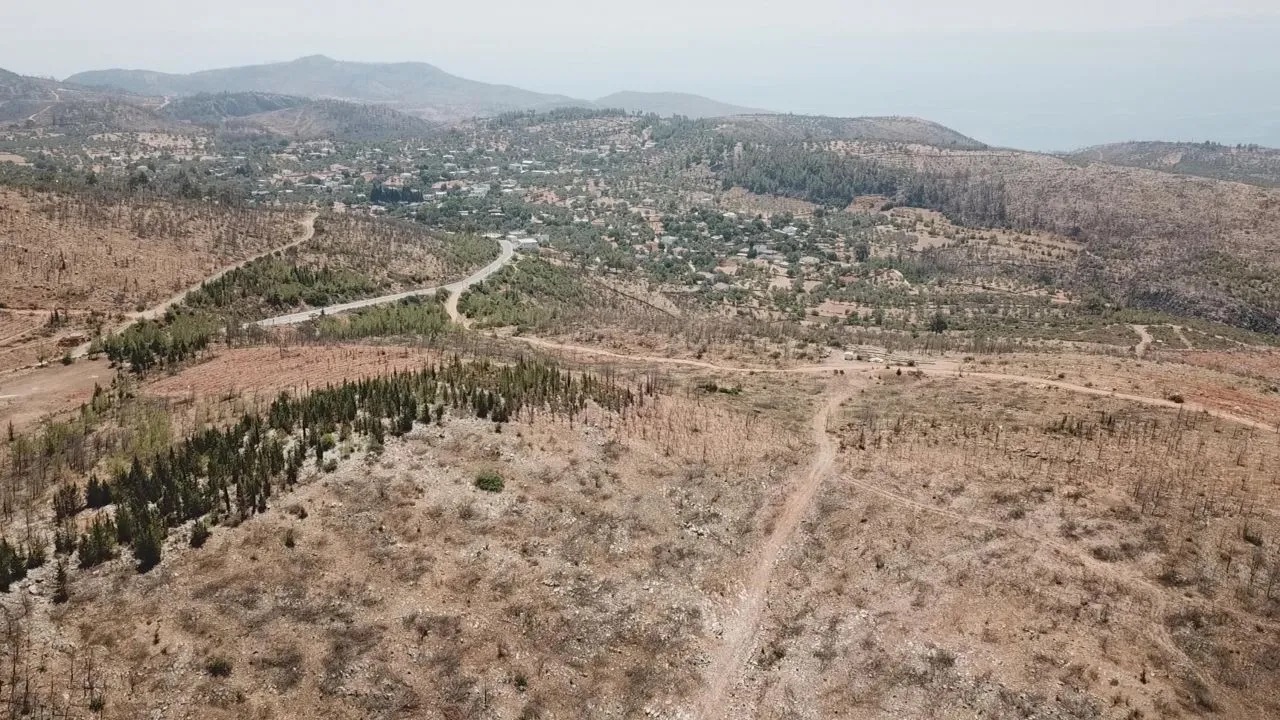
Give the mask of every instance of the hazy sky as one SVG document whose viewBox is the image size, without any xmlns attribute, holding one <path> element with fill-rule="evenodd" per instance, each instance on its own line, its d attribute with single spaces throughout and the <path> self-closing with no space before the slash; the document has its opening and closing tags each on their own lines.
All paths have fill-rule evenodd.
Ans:
<svg viewBox="0 0 1280 720">
<path fill-rule="evenodd" d="M 873 2 L 862 0 L 650 0 L 629 4 L 575 0 L 363 3 L 344 0 L 218 0 L 200 4 L 170 0 L 4 0 L 0 9 L 0 67 L 23 73 L 63 77 L 84 69 L 127 67 L 179 72 L 324 54 L 345 60 L 429 62 L 466 77 L 590 99 L 621 89 L 689 91 L 771 110 L 847 115 L 872 114 L 923 114 L 990 142 L 1047 150 L 1136 137 L 1280 143 L 1280 4 L 1275 0 L 905 0 Z"/>
</svg>

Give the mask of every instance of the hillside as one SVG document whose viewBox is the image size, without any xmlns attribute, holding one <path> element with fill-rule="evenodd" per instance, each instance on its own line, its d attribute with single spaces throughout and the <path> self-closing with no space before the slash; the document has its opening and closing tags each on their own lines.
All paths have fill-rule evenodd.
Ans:
<svg viewBox="0 0 1280 720">
<path fill-rule="evenodd" d="M 163 108 L 163 114 L 176 119 L 197 124 L 217 124 L 233 118 L 240 118 L 298 106 L 307 102 L 305 98 L 267 93 L 246 92 L 242 93 L 205 93 L 175 99 Z"/>
<path fill-rule="evenodd" d="M 983 143 L 937 123 L 918 118 L 904 117 L 878 117 L 846 118 L 788 115 L 757 115 L 726 118 L 718 128 L 723 133 L 746 139 L 765 141 L 838 141 L 871 140 L 928 145 L 961 149 L 981 149 L 987 147 Z"/>
<path fill-rule="evenodd" d="M 1231 146 L 1214 143 L 1128 142 L 1086 148 L 1068 156 L 1074 160 L 1084 162 L 1102 162 L 1273 187 L 1280 187 L 1280 150 L 1253 145 L 1243 146 Z"/>
<path fill-rule="evenodd" d="M 274 134 L 297 139 L 315 139 L 334 138 L 354 142 L 425 136 L 435 129 L 435 125 L 419 117 L 385 107 L 332 100 L 317 100 L 239 119 L 230 124 L 234 126 L 254 125 Z"/>
<path fill-rule="evenodd" d="M 862 195 L 885 196 L 897 204 L 939 211 L 972 228 L 1000 227 L 1048 232 L 1083 243 L 1085 252 L 1052 273 L 1070 278 L 1076 291 L 1096 294 L 1120 305 L 1198 317 L 1268 333 L 1280 332 L 1280 315 L 1274 279 L 1280 275 L 1271 240 L 1280 234 L 1280 191 L 1209 179 L 1101 163 L 1077 164 L 1061 158 L 1012 150 L 960 150 L 869 141 L 829 141 L 825 143 L 758 143 L 726 162 L 726 180 L 754 192 L 784 195 L 829 205 L 846 203 Z"/>
<path fill-rule="evenodd" d="M 694 94 L 661 92 L 618 92 L 596 100 L 596 105 L 603 108 L 618 108 L 630 112 L 651 113 L 663 116 L 683 116 L 693 119 L 723 117 L 739 115 L 772 114 L 770 111 L 755 109 L 732 105 Z"/>
<path fill-rule="evenodd" d="M 262 132 L 297 139 L 316 139 L 331 138 L 349 141 L 373 141 L 391 138 L 420 137 L 434 130 L 434 125 L 423 119 L 382 106 L 331 100 L 315 100 L 294 96 L 255 92 L 207 93 L 176 99 L 163 109 L 166 115 L 208 127 L 222 128 L 240 133 Z"/>
<path fill-rule="evenodd" d="M 114 129 L 128 117 L 158 106 L 161 99 L 119 91 L 21 75 L 0 68 L 0 123 L 8 123 L 30 121 L 37 124 L 62 126 L 74 123 L 78 117 L 87 117 L 88 121 L 100 126 L 104 124 Z M 155 125 L 159 120 L 150 117 L 144 124 Z M 119 113 L 121 118 L 112 118 Z"/>
<path fill-rule="evenodd" d="M 140 70 L 103 70 L 75 74 L 68 81 L 98 87 L 113 87 L 139 93 L 176 96 L 229 92 L 259 92 L 382 104 L 431 120 L 453 120 L 474 116 L 494 115 L 513 110 L 538 109 L 591 104 L 563 96 L 543 94 L 508 86 L 476 82 L 452 75 L 426 63 L 364 63 L 339 61 L 323 56 L 312 56 L 288 62 L 211 70 L 182 75 Z"/>
<path fill-rule="evenodd" d="M 1 169 L 0 308 L 0 608 L 6 615 L 0 705 L 11 718 L 456 718 L 718 720 L 795 718 L 1277 719 L 1280 713 L 1280 494 L 1280 335 L 1242 331 L 1280 328 L 1274 238 L 1280 237 L 1280 189 L 986 147 L 923 120 L 776 117 L 699 120 L 573 109 L 471 120 L 415 143 L 238 141 L 231 131 L 356 132 L 407 118 L 390 107 L 247 93 L 180 100 L 162 108 L 216 127 L 197 142 L 119 133 L 84 138 L 15 126 L 0 136 L 30 167 Z"/>
</svg>

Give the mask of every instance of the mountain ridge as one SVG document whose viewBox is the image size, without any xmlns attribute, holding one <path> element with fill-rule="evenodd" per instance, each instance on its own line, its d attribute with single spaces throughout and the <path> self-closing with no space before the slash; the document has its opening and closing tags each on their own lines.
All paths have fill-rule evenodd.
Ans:
<svg viewBox="0 0 1280 720">
<path fill-rule="evenodd" d="M 68 77 L 66 82 L 147 95 L 182 97 L 206 94 L 249 92 L 386 105 L 434 121 L 448 121 L 522 110 L 547 110 L 560 107 L 617 108 L 633 112 L 705 118 L 772 113 L 771 111 L 730 104 L 692 93 L 622 91 L 605 96 L 594 101 L 522 89 L 513 85 L 478 82 L 454 75 L 426 62 L 375 63 L 337 60 L 325 55 L 311 55 L 284 62 L 218 68 L 187 73 L 168 73 L 151 70 L 117 68 L 80 72 Z"/>
<path fill-rule="evenodd" d="M 293 137 L 381 138 L 425 135 L 440 124 L 514 111 L 545 111 L 563 107 L 600 108 L 596 103 L 534 93 L 507 86 L 478 83 L 454 76 L 424 63 L 348 63 L 317 55 L 282 63 L 230 69 L 241 76 L 228 80 L 216 69 L 182 76 L 145 70 L 113 70 L 79 73 L 62 81 L 32 78 L 0 70 L 0 100 L 4 101 L 0 122 L 22 122 L 33 116 L 44 124 L 71 127 L 80 118 L 98 128 L 152 130 L 202 129 L 265 132 Z M 711 119 L 734 128 L 740 135 L 765 139 L 874 139 L 970 148 L 987 147 L 980 142 L 932 121 L 903 117 L 857 118 L 816 117 L 777 113 L 732 105 L 689 93 L 642 93 L 622 92 L 600 98 L 602 104 L 624 104 L 624 111 Z M 425 82 L 443 104 L 414 108 L 398 94 L 405 88 L 372 81 L 379 78 L 359 74 L 369 68 L 376 75 L 388 73 L 393 80 L 422 70 L 433 76 Z M 200 85 L 289 85 L 278 77 L 293 70 L 326 72 L 336 67 L 347 87 L 313 76 L 292 84 L 292 90 L 200 90 Z M 518 94 L 503 97 L 533 98 L 539 107 L 484 104 L 508 90 Z M 482 97 L 467 99 L 467 93 L 479 87 Z M 340 99 L 354 94 L 364 99 Z M 421 93 L 408 99 L 424 100 Z"/>
<path fill-rule="evenodd" d="M 620 91 L 600 98 L 595 101 L 596 105 L 605 108 L 617 108 L 632 112 L 652 113 L 664 116 L 683 116 L 694 119 L 763 114 L 779 114 L 772 111 L 734 105 L 696 94 L 677 92 L 654 92 Z"/>
<path fill-rule="evenodd" d="M 590 107 L 591 103 L 565 96 L 534 92 L 512 86 L 478 82 L 450 74 L 431 64 L 418 62 L 376 63 L 341 61 L 322 55 L 313 55 L 286 62 L 213 69 L 184 74 L 174 74 L 145 70 L 112 69 L 82 72 L 69 77 L 67 81 L 97 87 L 113 87 L 133 92 L 177 96 L 224 92 L 258 92 L 385 105 L 429 120 L 447 121 L 519 110 L 538 110 L 577 106 Z"/>
</svg>

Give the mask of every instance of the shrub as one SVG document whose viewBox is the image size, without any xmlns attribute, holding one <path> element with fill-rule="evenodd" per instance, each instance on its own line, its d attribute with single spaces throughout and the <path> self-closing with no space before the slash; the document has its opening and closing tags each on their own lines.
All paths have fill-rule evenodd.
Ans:
<svg viewBox="0 0 1280 720">
<path fill-rule="evenodd" d="M 28 544 L 25 562 L 27 569 L 35 569 L 42 566 L 45 562 L 47 558 L 47 539 L 42 535 L 37 534 L 31 538 Z"/>
<path fill-rule="evenodd" d="M 55 554 L 60 555 L 68 555 L 76 551 L 77 543 L 77 531 L 74 521 L 67 520 L 55 530 L 54 537 L 54 542 Z"/>
<path fill-rule="evenodd" d="M 495 472 L 491 471 L 483 471 L 475 478 L 475 486 L 479 489 L 487 492 L 496 493 L 500 492 L 504 489 L 505 483 L 503 478 Z"/>
<path fill-rule="evenodd" d="M 1242 531 L 1242 536 L 1245 541 L 1257 547 L 1262 547 L 1264 543 L 1263 536 L 1255 529 L 1245 525 Z"/>
<path fill-rule="evenodd" d="M 82 510 L 81 495 L 78 485 L 71 483 L 60 487 L 54 494 L 53 501 L 53 506 L 55 521 L 60 521 L 74 516 Z"/>
<path fill-rule="evenodd" d="M 223 656 L 215 656 L 210 658 L 206 661 L 205 668 L 206 672 L 213 677 L 224 678 L 229 676 L 232 671 L 232 662 Z"/>
<path fill-rule="evenodd" d="M 86 502 L 87 506 L 91 508 L 101 508 L 111 503 L 112 499 L 109 485 L 98 480 L 97 476 L 91 475 L 85 490 Z"/>
<path fill-rule="evenodd" d="M 139 514 L 137 531 L 133 539 L 133 554 L 136 561 L 138 572 L 145 573 L 158 564 L 162 558 L 163 544 L 166 533 L 164 524 L 158 513 L 151 508 L 147 508 Z"/>
<path fill-rule="evenodd" d="M 195 522 L 192 528 L 189 543 L 191 547 L 196 548 L 202 547 L 211 535 L 211 531 L 204 520 L 200 519 Z"/>
<path fill-rule="evenodd" d="M 117 529 L 110 520 L 99 516 L 90 523 L 88 532 L 81 535 L 78 552 L 79 556 L 79 564 L 81 568 L 89 568 L 103 563 L 113 558 L 115 553 Z"/>
<path fill-rule="evenodd" d="M 55 580 L 55 586 L 51 601 L 56 604 L 61 604 L 66 603 L 69 599 L 69 577 L 65 560 L 59 559 L 56 567 Z"/>
</svg>

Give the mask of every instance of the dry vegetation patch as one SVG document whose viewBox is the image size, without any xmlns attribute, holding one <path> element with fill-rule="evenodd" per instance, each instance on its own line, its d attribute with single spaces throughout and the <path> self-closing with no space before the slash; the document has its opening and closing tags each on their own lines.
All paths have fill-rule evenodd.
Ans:
<svg viewBox="0 0 1280 720">
<path fill-rule="evenodd" d="M 63 308 L 118 313 L 142 309 L 199 282 L 221 267 L 285 244 L 300 231 L 295 213 L 232 209 L 217 204 L 50 194 L 4 190 L 0 192 L 0 303 L 7 307 L 44 309 Z"/>
<path fill-rule="evenodd" d="M 59 311 L 56 317 L 52 311 L 28 311 L 0 309 L 0 373 L 59 359 L 70 350 L 85 341 L 101 324 L 102 317 L 89 313 L 66 313 Z"/>
<path fill-rule="evenodd" d="M 1280 709 L 1276 686 L 1276 617 L 1280 610 L 1280 519 L 1271 510 L 1278 500 L 1271 478 L 1280 457 L 1276 436 L 1223 421 L 1099 397 L 1062 398 L 1058 392 L 998 382 L 884 373 L 879 384 L 856 396 L 833 426 L 843 447 L 840 476 L 829 484 L 776 580 L 770 615 L 733 715 L 811 717 L 957 716 L 1089 718 L 1201 716 L 1215 711 L 1231 717 L 1272 718 Z"/>
<path fill-rule="evenodd" d="M 114 374 L 105 361 L 86 361 L 69 366 L 54 364 L 46 368 L 28 369 L 0 375 L 0 431 L 6 431 L 10 423 L 19 431 L 30 428 L 46 417 L 58 416 L 88 401 L 92 396 L 95 385 L 110 386 Z"/>
<path fill-rule="evenodd" d="M 1168 400 L 1193 408 L 1206 408 L 1247 418 L 1271 427 L 1280 426 L 1280 393 L 1276 392 L 1275 381 L 1266 378 L 1270 352 L 1240 354 L 1194 353 L 1161 354 L 1147 359 L 1109 357 L 1075 353 L 1010 355 L 962 364 L 964 369 L 981 373 L 992 372 L 1076 385 L 1089 389 Z"/>
<path fill-rule="evenodd" d="M 268 346 L 225 349 L 206 361 L 150 383 L 144 388 L 148 394 L 171 398 L 237 398 L 251 403 L 256 398 L 267 404 L 283 391 L 307 391 L 351 380 L 414 368 L 439 357 L 439 352 L 404 346 L 330 345 L 298 345 L 294 346 Z"/>
<path fill-rule="evenodd" d="M 390 292 L 421 287 L 459 278 L 497 256 L 496 243 L 468 236 L 448 235 L 432 232 L 420 225 L 403 221 L 377 220 L 349 215 L 329 215 L 319 220 L 315 237 L 297 248 L 297 260 L 300 265 L 349 269 L 370 278 Z"/>
<path fill-rule="evenodd" d="M 104 699 L 103 717 L 133 717 L 151 710 L 208 717 L 603 717 L 672 716 L 701 682 L 699 668 L 750 556 L 806 449 L 795 424 L 807 417 L 810 386 L 747 379 L 732 393 L 707 390 L 713 379 L 699 375 L 665 384 L 665 393 L 624 417 L 589 410 L 574 421 L 542 419 L 499 426 L 478 419 L 420 426 L 378 452 L 344 441 L 333 472 L 316 472 L 270 510 L 233 528 L 218 525 L 201 549 L 186 547 L 186 530 L 170 540 L 162 566 L 140 578 L 124 560 L 75 577 L 68 606 L 26 614 L 38 643 L 67 649 L 49 658 L 49 673 L 65 682 L 70 652 L 95 656 L 94 692 Z M 500 476 L 502 490 L 490 493 L 475 486 L 478 476 Z M 47 568 L 32 574 L 42 594 L 51 586 Z"/>
</svg>

